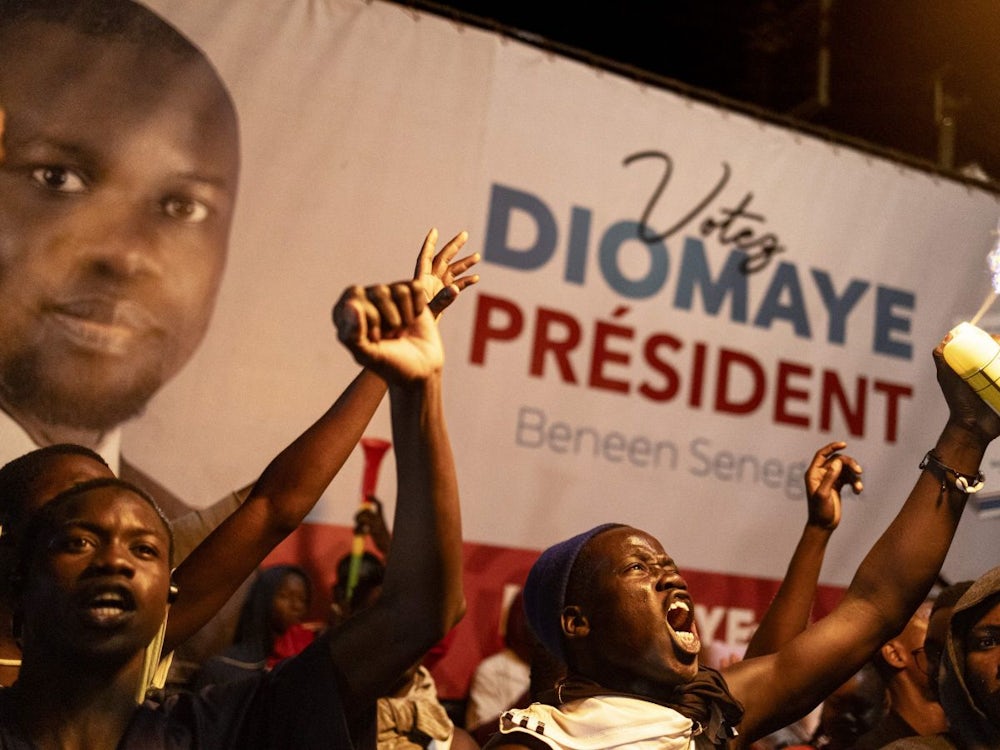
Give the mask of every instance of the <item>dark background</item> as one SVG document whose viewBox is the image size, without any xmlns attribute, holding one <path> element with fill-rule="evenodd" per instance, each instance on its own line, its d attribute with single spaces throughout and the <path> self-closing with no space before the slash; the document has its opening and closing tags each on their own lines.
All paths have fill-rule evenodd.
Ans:
<svg viewBox="0 0 1000 750">
<path fill-rule="evenodd" d="M 583 0 L 577 3 L 516 0 L 450 0 L 401 2 L 489 28 L 584 59 L 607 58 L 611 67 L 637 77 L 654 76 L 660 83 L 698 89 L 705 98 L 723 97 L 723 102 L 859 145 L 924 167 L 986 181 L 1000 189 L 1000 148 L 995 130 L 1000 118 L 1000 0 Z M 829 72 L 821 88 L 818 59 L 825 53 Z"/>
</svg>

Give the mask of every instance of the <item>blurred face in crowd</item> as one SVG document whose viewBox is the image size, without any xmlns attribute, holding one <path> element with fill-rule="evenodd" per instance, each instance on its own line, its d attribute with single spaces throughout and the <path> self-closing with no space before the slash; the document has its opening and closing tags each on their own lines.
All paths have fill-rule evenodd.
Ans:
<svg viewBox="0 0 1000 750">
<path fill-rule="evenodd" d="M 290 571 L 282 579 L 275 591 L 271 607 L 271 626 L 273 631 L 278 634 L 284 633 L 292 625 L 300 624 L 308 614 L 310 599 L 309 584 L 298 574 Z"/>
<path fill-rule="evenodd" d="M 965 640 L 966 665 L 965 676 L 966 682 L 976 704 L 990 719 L 995 726 L 1000 727 L 1000 598 L 996 598 L 988 609 L 975 623 L 966 635 Z"/>
</svg>

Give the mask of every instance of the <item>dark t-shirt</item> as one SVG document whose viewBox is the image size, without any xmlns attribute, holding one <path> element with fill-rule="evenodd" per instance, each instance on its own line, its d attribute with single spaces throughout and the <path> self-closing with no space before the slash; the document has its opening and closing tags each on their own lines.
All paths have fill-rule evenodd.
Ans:
<svg viewBox="0 0 1000 750">
<path fill-rule="evenodd" d="M 197 693 L 178 694 L 161 703 L 149 701 L 138 707 L 117 750 L 351 750 L 374 747 L 375 704 L 364 711 L 364 726 L 352 728 L 348 725 L 326 639 L 320 638 L 298 656 L 281 663 L 275 670 L 230 684 L 209 687 Z M 23 738 L 5 690 L 0 690 L 0 750 L 33 750 L 34 746 Z"/>
</svg>

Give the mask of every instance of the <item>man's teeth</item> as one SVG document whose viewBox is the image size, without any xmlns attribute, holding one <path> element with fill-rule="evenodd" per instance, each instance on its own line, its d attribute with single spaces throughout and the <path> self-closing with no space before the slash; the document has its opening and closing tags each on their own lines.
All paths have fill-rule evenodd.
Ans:
<svg viewBox="0 0 1000 750">
<path fill-rule="evenodd" d="M 108 617 L 115 616 L 122 613 L 123 609 L 119 607 L 99 607 L 91 610 L 97 617 Z"/>
<path fill-rule="evenodd" d="M 124 600 L 118 596 L 109 594 L 100 596 L 93 600 L 90 606 L 95 613 L 102 614 L 116 613 L 125 610 Z"/>
<path fill-rule="evenodd" d="M 693 633 L 685 631 L 675 631 L 675 635 L 677 640 L 689 646 L 694 646 L 696 639 Z"/>
</svg>

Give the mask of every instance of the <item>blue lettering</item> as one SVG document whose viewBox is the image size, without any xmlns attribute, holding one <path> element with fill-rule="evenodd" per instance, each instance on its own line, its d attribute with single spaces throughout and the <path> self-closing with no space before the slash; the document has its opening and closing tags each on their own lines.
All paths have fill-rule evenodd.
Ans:
<svg viewBox="0 0 1000 750">
<path fill-rule="evenodd" d="M 824 271 L 812 268 L 812 274 L 825 306 L 829 313 L 828 342 L 842 344 L 846 341 L 846 320 L 848 315 L 869 287 L 869 283 L 858 280 L 852 280 L 842 295 L 838 296 L 835 291 L 829 275 Z"/>
<path fill-rule="evenodd" d="M 609 285 L 622 296 L 634 299 L 646 298 L 658 293 L 666 280 L 669 268 L 668 250 L 661 240 L 647 241 L 638 241 L 639 224 L 633 221 L 621 221 L 611 226 L 602 238 L 599 250 L 599 258 L 602 274 Z M 622 245 L 629 240 L 633 241 L 633 247 L 637 246 L 645 249 L 649 257 L 649 269 L 643 278 L 635 280 L 628 279 L 621 273 L 619 265 L 619 255 Z"/>
<path fill-rule="evenodd" d="M 591 212 L 584 208 L 574 206 L 572 210 L 567 261 L 565 277 L 568 282 L 582 285 L 585 281 L 587 249 L 591 225 Z"/>
<path fill-rule="evenodd" d="M 798 266 L 787 261 L 777 265 L 754 315 L 749 312 L 748 252 L 760 244 L 763 262 L 751 270 L 760 271 L 770 262 L 774 252 L 785 251 L 776 245 L 765 252 L 763 239 L 776 239 L 776 234 L 750 235 L 751 229 L 731 226 L 733 219 L 763 222 L 763 216 L 746 210 L 752 196 L 750 192 L 736 208 L 721 209 L 718 218 L 704 218 L 701 228 L 732 247 L 720 269 L 717 257 L 709 258 L 703 237 L 685 236 L 672 306 L 679 310 L 693 310 L 698 295 L 706 315 L 719 316 L 728 304 L 730 321 L 770 330 L 778 320 L 790 324 L 797 337 L 811 338 L 811 325 Z M 824 269 L 809 268 L 816 292 L 828 317 L 826 339 L 829 344 L 846 345 L 850 320 L 863 300 L 874 308 L 873 352 L 903 359 L 913 359 L 912 324 L 916 293 L 854 278 L 838 289 L 836 278 Z M 485 261 L 523 271 L 538 270 L 556 257 L 560 235 L 556 217 L 544 200 L 528 191 L 496 183 L 492 184 L 483 254 Z M 671 257 L 663 235 L 650 237 L 643 221 L 621 220 L 609 225 L 597 244 L 597 265 L 602 278 L 615 293 L 630 300 L 649 299 L 664 291 L 671 269 Z M 592 209 L 571 205 L 562 276 L 567 284 L 583 286 L 588 278 L 594 217 Z M 706 207 L 701 205 L 670 231 L 679 231 Z M 727 183 L 728 171 L 714 190 Z M 642 267 L 641 260 L 647 261 L 643 271 L 625 272 Z M 876 294 L 867 295 L 873 286 Z"/>
<path fill-rule="evenodd" d="M 727 296 L 731 297 L 731 319 L 735 322 L 747 322 L 747 276 L 739 269 L 746 256 L 743 251 L 732 251 L 717 281 L 712 280 L 702 240 L 691 237 L 685 240 L 681 266 L 674 304 L 679 309 L 691 310 L 693 301 L 694 290 L 696 286 L 700 289 L 705 311 L 716 316 Z"/>
<path fill-rule="evenodd" d="M 905 359 L 912 359 L 912 342 L 894 337 L 894 332 L 906 334 L 911 333 L 911 318 L 896 315 L 895 311 L 899 308 L 911 311 L 915 308 L 915 295 L 908 291 L 879 286 L 876 291 L 874 343 L 874 352 Z"/>
<path fill-rule="evenodd" d="M 795 267 L 791 263 L 783 262 L 777 268 L 753 323 L 755 327 L 769 328 L 776 319 L 784 319 L 791 323 L 797 336 L 809 338 L 811 334 L 806 312 L 804 298 Z M 783 297 L 787 297 L 787 303 L 780 302 Z"/>
<path fill-rule="evenodd" d="M 523 270 L 532 270 L 540 267 L 551 259 L 556 249 L 557 233 L 555 218 L 543 201 L 534 195 L 495 183 L 492 189 L 483 256 L 485 260 L 502 265 Z M 511 214 L 518 210 L 528 214 L 534 221 L 537 232 L 534 245 L 526 248 L 512 248 L 507 245 Z"/>
</svg>

